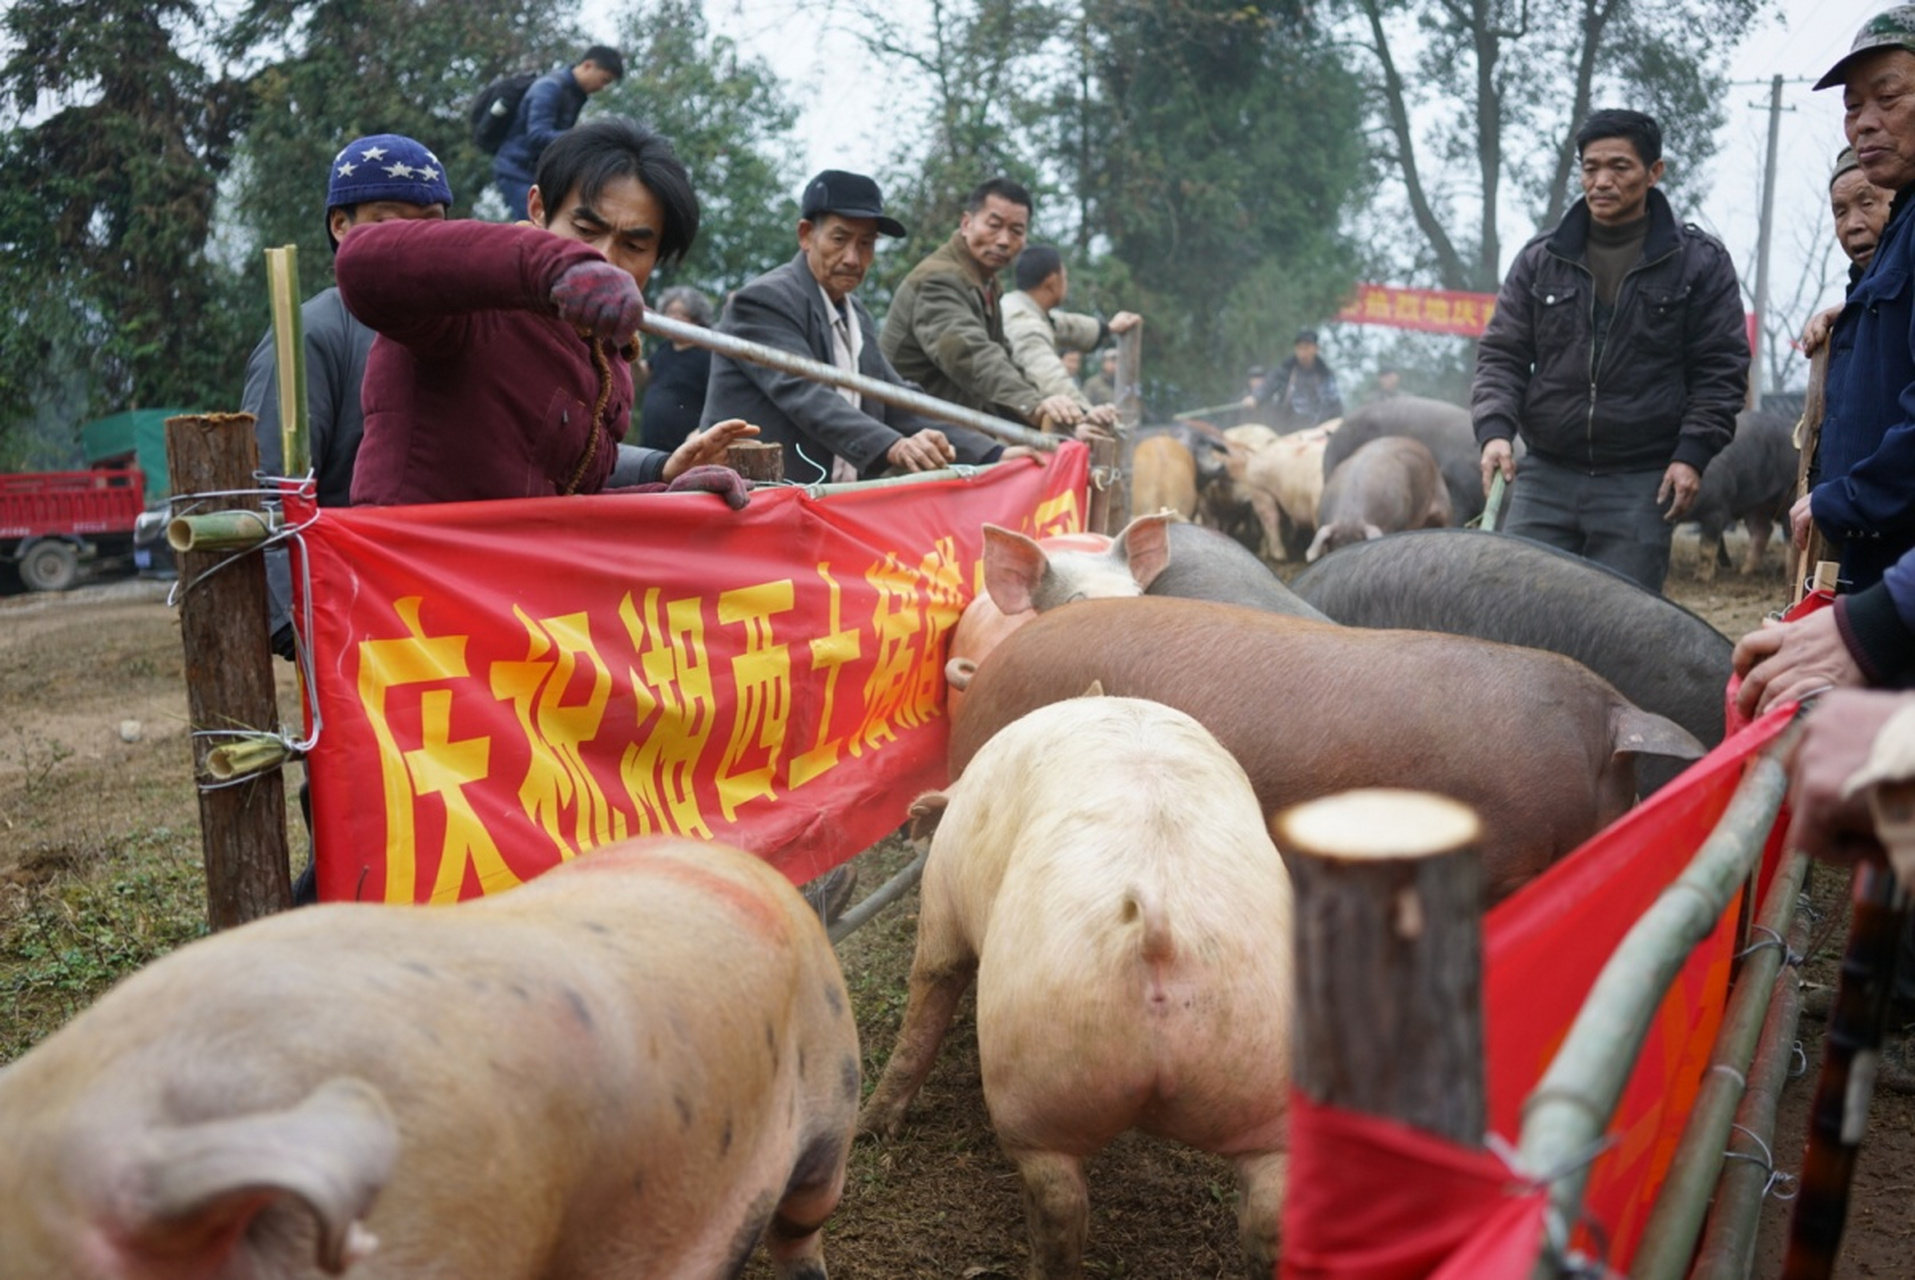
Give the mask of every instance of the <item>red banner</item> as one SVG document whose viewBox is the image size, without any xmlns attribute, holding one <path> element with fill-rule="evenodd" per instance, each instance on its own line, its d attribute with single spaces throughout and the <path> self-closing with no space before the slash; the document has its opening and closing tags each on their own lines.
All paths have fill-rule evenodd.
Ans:
<svg viewBox="0 0 1915 1280">
<path fill-rule="evenodd" d="M 319 738 L 309 757 L 319 892 L 323 900 L 448 901 L 514 885 L 586 849 L 624 837 L 659 833 L 725 840 L 760 854 L 800 883 L 898 828 L 915 793 L 945 784 L 944 637 L 979 587 L 982 523 L 995 522 L 1039 536 L 1082 529 L 1088 451 L 1073 441 L 1048 461 L 1003 463 L 972 476 L 820 494 L 796 487 L 757 490 L 745 511 L 732 513 L 712 494 L 624 495 L 320 511 L 289 497 L 311 579 L 313 688 Z"/>
<path fill-rule="evenodd" d="M 1369 283 L 1359 284 L 1354 298 L 1336 315 L 1339 322 L 1383 325 L 1398 328 L 1475 337 L 1482 334 L 1495 307 L 1496 294 L 1408 288 Z"/>
</svg>

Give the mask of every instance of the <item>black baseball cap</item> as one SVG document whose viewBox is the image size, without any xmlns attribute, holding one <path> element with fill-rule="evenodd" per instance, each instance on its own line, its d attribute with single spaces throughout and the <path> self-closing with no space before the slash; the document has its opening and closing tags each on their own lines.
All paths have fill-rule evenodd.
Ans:
<svg viewBox="0 0 1915 1280">
<path fill-rule="evenodd" d="M 873 218 L 881 234 L 902 238 L 908 234 L 902 223 L 884 214 L 881 192 L 876 182 L 868 176 L 837 170 L 826 170 L 815 176 L 806 187 L 801 204 L 801 217 L 812 222 L 821 214 L 831 213 L 850 218 Z"/>
<path fill-rule="evenodd" d="M 1298 331 L 1294 340 L 1294 344 L 1301 344 L 1308 343 L 1314 345 L 1318 342 L 1317 330 L 1306 328 Z"/>
</svg>

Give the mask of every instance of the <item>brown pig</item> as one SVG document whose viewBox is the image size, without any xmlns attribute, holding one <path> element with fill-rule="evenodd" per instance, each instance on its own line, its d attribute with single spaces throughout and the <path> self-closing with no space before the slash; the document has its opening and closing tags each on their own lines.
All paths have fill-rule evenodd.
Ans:
<svg viewBox="0 0 1915 1280">
<path fill-rule="evenodd" d="M 1340 462 L 1324 483 L 1318 511 L 1317 532 L 1305 555 L 1310 563 L 1341 546 L 1407 529 L 1444 527 L 1451 522 L 1452 509 L 1450 495 L 1433 453 L 1421 442 L 1401 435 L 1373 439 Z"/>
<path fill-rule="evenodd" d="M 1132 453 L 1132 510 L 1145 514 L 1168 509 L 1184 520 L 1194 519 L 1198 508 L 1197 462 L 1190 448 L 1173 434 L 1150 435 L 1137 442 Z"/>
<path fill-rule="evenodd" d="M 859 1093 L 858 1042 L 842 975 L 817 917 L 782 875 L 755 857 L 720 845 L 657 839 L 603 848 L 503 894 L 451 908 L 335 904 L 274 916 L 187 946 L 132 976 L 0 1076 L 0 1279 L 316 1276 L 349 1272 L 357 1280 L 427 1276 L 591 1280 L 735 1276 L 762 1237 L 780 1277 L 824 1278 L 820 1227 L 840 1197 Z"/>
<path fill-rule="evenodd" d="M 1635 757 L 1639 752 L 1695 759 L 1703 746 L 1671 720 L 1639 710 L 1583 665 L 1554 653 L 1433 632 L 1355 629 L 1195 600 L 1147 597 L 1089 601 L 1039 617 L 1006 640 L 975 673 L 963 719 L 952 726 L 951 775 L 960 776 L 993 733 L 1036 707 L 1076 695 L 1097 681 L 1107 694 L 1155 699 L 1194 715 L 1243 764 L 1267 815 L 1302 801 L 1357 787 L 1387 786 L 1433 791 L 1474 805 L 1484 820 L 1483 868 L 1490 901 L 1506 896 L 1626 810 L 1637 795 Z"/>
<path fill-rule="evenodd" d="M 1042 707 L 1004 729 L 979 751 L 960 783 L 920 800 L 913 815 L 940 816 L 923 874 L 917 948 L 899 1041 L 859 1121 L 862 1130 L 894 1135 L 975 972 L 977 1036 L 984 1094 L 994 1131 L 1022 1177 L 1034 1280 L 1081 1277 L 1088 1213 L 1083 1161 L 1132 1128 L 1231 1158 L 1241 1183 L 1239 1222 L 1249 1276 L 1272 1276 L 1284 1179 L 1292 967 L 1290 884 L 1243 769 L 1190 716 L 1147 700 L 1092 696 Z"/>
</svg>

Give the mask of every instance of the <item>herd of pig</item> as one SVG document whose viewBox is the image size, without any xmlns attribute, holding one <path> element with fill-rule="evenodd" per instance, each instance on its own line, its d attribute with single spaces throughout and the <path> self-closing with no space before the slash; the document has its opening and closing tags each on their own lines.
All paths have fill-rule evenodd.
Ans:
<svg viewBox="0 0 1915 1280">
<path fill-rule="evenodd" d="M 1131 1128 L 1223 1155 L 1235 1165 L 1245 1274 L 1268 1278 L 1280 1241 L 1291 998 L 1290 883 L 1269 832 L 1279 810 L 1350 787 L 1407 786 L 1467 800 L 1482 817 L 1488 899 L 1513 892 L 1721 737 L 1730 642 L 1682 608 L 1577 559 L 1497 534 L 1445 529 L 1354 541 L 1286 585 L 1228 536 L 1159 515 L 1136 520 L 1114 540 L 1081 535 L 1044 544 L 987 526 L 982 592 L 952 634 L 950 787 L 914 802 L 909 817 L 930 838 L 906 1011 L 888 1066 L 862 1108 L 857 1022 L 834 951 L 803 897 L 759 859 L 718 844 L 656 839 L 598 850 L 509 893 L 448 909 L 331 904 L 266 919 L 188 946 L 135 974 L 0 1075 L 0 1280 L 94 1277 L 736 1277 L 762 1243 L 778 1277 L 824 1277 L 823 1226 L 841 1198 L 855 1134 L 896 1141 L 963 992 L 975 981 L 978 1049 L 989 1120 L 1023 1184 L 1031 1277 L 1080 1277 L 1089 1221 L 1084 1160 Z"/>
<path fill-rule="evenodd" d="M 1147 430 L 1134 442 L 1133 510 L 1168 510 L 1228 533 L 1274 560 L 1316 559 L 1339 546 L 1401 530 L 1465 525 L 1478 517 L 1486 506 L 1469 412 L 1448 403 L 1404 395 L 1365 405 L 1344 418 L 1283 436 L 1259 424 L 1216 430 L 1197 424 Z M 1698 576 L 1707 581 L 1729 561 L 1723 546 L 1723 531 L 1739 520 L 1750 535 L 1741 573 L 1752 573 L 1761 565 L 1778 520 L 1785 522 L 1797 475 L 1792 416 L 1752 410 L 1739 416 L 1735 440 L 1706 468 L 1696 502 L 1686 519 L 1699 525 Z"/>
</svg>

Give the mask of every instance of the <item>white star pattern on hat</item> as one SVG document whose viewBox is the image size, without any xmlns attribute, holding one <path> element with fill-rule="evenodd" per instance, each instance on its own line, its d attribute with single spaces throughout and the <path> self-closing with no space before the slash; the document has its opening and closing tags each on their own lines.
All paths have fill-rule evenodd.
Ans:
<svg viewBox="0 0 1915 1280">
<path fill-rule="evenodd" d="M 391 165 L 385 167 L 385 171 L 389 176 L 397 178 L 411 177 L 414 171 L 410 166 L 402 162 L 396 162 Z"/>
<path fill-rule="evenodd" d="M 365 149 L 362 153 L 362 159 L 376 161 L 381 159 L 388 153 L 386 148 L 375 146 Z"/>
<path fill-rule="evenodd" d="M 437 179 L 440 175 L 437 169 L 428 166 L 414 171 L 416 175 L 423 181 L 431 182 Z"/>
<path fill-rule="evenodd" d="M 336 172 L 341 176 L 346 177 L 352 176 L 355 171 L 356 167 L 352 162 L 348 161 L 341 164 Z"/>
</svg>

